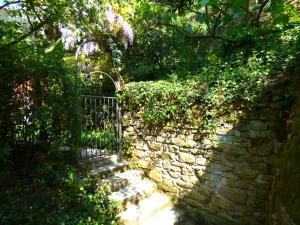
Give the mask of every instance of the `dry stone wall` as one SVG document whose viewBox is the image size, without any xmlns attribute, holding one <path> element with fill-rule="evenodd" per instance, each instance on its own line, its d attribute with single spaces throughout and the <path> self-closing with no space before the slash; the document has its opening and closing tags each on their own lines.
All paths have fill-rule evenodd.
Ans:
<svg viewBox="0 0 300 225">
<path fill-rule="evenodd" d="M 282 127 L 283 119 L 279 110 L 275 107 L 264 107 L 255 110 L 234 123 L 225 122 L 219 124 L 215 134 L 205 135 L 198 131 L 199 118 L 194 118 L 193 124 L 168 124 L 157 126 L 147 125 L 132 112 L 124 112 L 123 121 L 124 131 L 123 135 L 128 148 L 124 150 L 132 154 L 131 163 L 140 169 L 144 169 L 149 178 L 157 182 L 160 189 L 173 195 L 179 205 L 183 206 L 204 224 L 214 224 L 218 225 L 235 224 L 243 225 L 254 224 L 265 224 L 267 216 L 269 196 L 275 170 L 274 165 L 276 161 L 278 152 L 281 147 L 280 136 L 282 132 L 278 127 Z"/>
<path fill-rule="evenodd" d="M 276 175 L 273 184 L 272 191 L 272 195 L 270 203 L 270 208 L 269 219 L 268 224 L 273 225 L 295 225 L 300 224 L 300 96 L 299 94 L 297 99 L 287 122 L 287 139 L 278 158 L 279 158 L 276 167 Z"/>
</svg>

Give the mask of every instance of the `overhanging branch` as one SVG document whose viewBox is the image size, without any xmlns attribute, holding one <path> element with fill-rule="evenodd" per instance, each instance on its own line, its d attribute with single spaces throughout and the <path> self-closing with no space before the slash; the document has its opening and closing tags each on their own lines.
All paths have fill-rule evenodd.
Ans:
<svg viewBox="0 0 300 225">
<path fill-rule="evenodd" d="M 8 6 L 13 4 L 17 4 L 23 2 L 20 0 L 17 1 L 9 2 L 5 4 L 0 6 L 0 10 Z"/>
<path fill-rule="evenodd" d="M 215 35 L 203 35 L 191 34 L 191 33 L 186 31 L 180 27 L 176 25 L 167 23 L 160 23 L 157 25 L 164 25 L 162 26 L 173 27 L 171 28 L 175 29 L 181 33 L 189 38 L 196 39 L 218 39 L 223 40 L 225 39 L 221 36 Z"/>
<path fill-rule="evenodd" d="M 46 21 L 42 21 L 44 22 L 40 23 L 31 29 L 29 32 L 24 34 L 20 36 L 16 39 L 3 46 L 0 47 L 1 48 L 6 48 L 18 43 L 25 39 L 37 31 L 41 28 L 46 24 L 48 23 Z"/>
</svg>

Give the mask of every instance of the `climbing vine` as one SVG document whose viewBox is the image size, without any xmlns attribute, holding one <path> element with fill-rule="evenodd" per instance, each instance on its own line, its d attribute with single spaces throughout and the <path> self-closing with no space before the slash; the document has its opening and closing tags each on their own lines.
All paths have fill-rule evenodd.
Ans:
<svg viewBox="0 0 300 225">
<path fill-rule="evenodd" d="M 299 40 L 300 28 L 296 27 L 291 29 L 280 29 L 275 31 L 263 32 L 259 28 L 255 28 L 239 33 L 239 38 L 234 30 L 227 35 L 236 36 L 236 41 L 225 43 L 222 50 L 225 52 L 228 48 L 236 49 L 231 54 L 220 57 L 219 53 L 214 52 L 208 53 L 208 60 L 211 62 L 202 67 L 200 73 L 191 76 L 189 80 L 163 81 L 133 82 L 128 84 L 123 92 L 119 94 L 119 99 L 127 109 L 134 112 L 147 123 L 152 124 L 164 123 L 170 121 L 176 122 L 189 121 L 192 116 L 192 106 L 196 104 L 200 106 L 199 112 L 200 118 L 200 130 L 214 129 L 219 118 L 225 115 L 230 116 L 230 112 L 250 109 L 255 103 L 261 101 L 263 97 L 266 93 L 271 92 L 271 98 L 267 101 L 275 101 L 281 104 L 288 104 L 294 95 L 287 89 L 283 95 L 278 95 L 274 89 L 274 80 L 285 76 L 285 79 L 293 79 L 287 75 L 292 67 L 296 64 L 296 60 L 299 54 Z M 249 39 L 249 34 L 251 35 L 250 42 L 240 41 L 246 38 Z M 241 43 L 247 43 L 247 46 L 241 46 Z"/>
</svg>

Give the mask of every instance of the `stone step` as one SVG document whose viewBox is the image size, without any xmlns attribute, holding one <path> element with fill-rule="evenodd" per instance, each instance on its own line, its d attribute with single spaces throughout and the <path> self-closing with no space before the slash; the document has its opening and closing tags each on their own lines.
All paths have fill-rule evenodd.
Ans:
<svg viewBox="0 0 300 225">
<path fill-rule="evenodd" d="M 126 187 L 126 186 L 135 184 L 139 182 L 143 179 L 144 175 L 143 171 L 137 170 L 129 170 L 122 173 L 116 174 L 113 176 L 109 177 L 105 179 L 101 179 L 97 184 L 98 187 L 106 191 L 113 192 L 119 191 L 121 189 Z"/>
<path fill-rule="evenodd" d="M 108 155 L 104 155 L 91 158 L 82 158 L 78 160 L 78 163 L 80 167 L 88 169 L 94 169 L 103 166 L 120 162 L 119 156 L 116 154 L 110 154 Z"/>
<path fill-rule="evenodd" d="M 145 221 L 149 220 L 156 214 L 163 210 L 167 207 L 171 207 L 172 205 L 172 201 L 170 197 L 164 194 L 156 192 L 151 195 L 151 196 L 140 201 L 138 204 L 134 205 L 133 204 L 128 206 L 126 211 L 120 213 L 120 225 L 139 225 L 144 224 Z"/>
<path fill-rule="evenodd" d="M 130 185 L 116 192 L 114 192 L 110 195 L 110 199 L 119 202 L 120 204 L 121 209 L 126 210 L 130 203 L 131 204 L 138 204 L 142 199 L 146 198 L 156 191 L 157 187 L 155 183 L 147 179 L 144 179 L 137 183 L 132 185 Z"/>
<path fill-rule="evenodd" d="M 184 220 L 183 222 L 184 215 L 185 214 L 181 211 L 174 209 L 171 205 L 163 210 L 157 212 L 156 214 L 144 221 L 137 225 L 173 225 L 187 225 Z"/>
<path fill-rule="evenodd" d="M 126 171 L 128 167 L 128 163 L 124 161 L 125 162 L 119 162 L 102 166 L 91 170 L 92 175 L 98 178 L 106 178 L 114 174 L 115 173 L 122 172 Z"/>
</svg>

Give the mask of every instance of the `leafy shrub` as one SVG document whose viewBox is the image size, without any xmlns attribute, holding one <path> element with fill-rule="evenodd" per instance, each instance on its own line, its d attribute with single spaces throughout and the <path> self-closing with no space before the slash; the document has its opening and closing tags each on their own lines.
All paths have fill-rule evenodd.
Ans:
<svg viewBox="0 0 300 225">
<path fill-rule="evenodd" d="M 169 120 L 179 120 L 183 117 L 178 117 L 184 115 L 183 118 L 188 119 L 191 117 L 191 112 L 190 107 L 194 101 L 195 97 L 195 92 L 191 89 L 192 85 L 190 84 L 183 84 L 179 82 L 160 81 L 156 82 L 149 81 L 147 82 L 133 82 L 127 85 L 126 90 L 118 95 L 119 100 L 123 102 L 125 106 L 127 106 L 129 110 L 137 112 L 145 121 L 153 124 L 157 124 L 162 122 L 166 122 Z"/>
<path fill-rule="evenodd" d="M 84 145 L 94 148 L 99 147 L 97 148 L 105 149 L 111 151 L 114 149 L 114 145 L 116 144 L 116 134 L 112 131 L 108 130 L 98 131 L 85 131 L 85 130 L 81 132 L 81 144 Z"/>
<path fill-rule="evenodd" d="M 235 109 L 248 110 L 256 103 L 261 101 L 266 92 L 272 92 L 272 96 L 271 101 L 281 101 L 278 103 L 287 104 L 291 101 L 292 94 L 287 91 L 281 96 L 278 97 L 278 93 L 273 93 L 277 90 L 272 88 L 278 78 L 292 79 L 287 74 L 291 68 L 295 65 L 299 56 L 300 44 L 300 26 L 292 28 L 271 30 L 264 31 L 265 27 L 253 27 L 243 30 L 232 30 L 228 35 L 235 36 L 230 43 L 225 43 L 220 55 L 217 51 L 207 55 L 207 64 L 202 67 L 200 73 L 190 76 L 189 80 L 146 82 L 133 82 L 128 84 L 124 92 L 119 94 L 119 98 L 125 105 L 130 110 L 137 113 L 144 121 L 152 124 L 156 124 L 172 120 L 177 121 L 188 120 L 191 115 L 191 106 L 196 103 L 200 105 L 200 110 L 201 120 L 200 129 L 213 129 L 216 121 L 223 115 L 227 115 Z M 238 31 L 242 31 L 238 36 Z"/>
<path fill-rule="evenodd" d="M 7 188 L 10 182 L 6 181 L 2 186 L 0 196 L 1 201 L 0 208 L 0 224 L 22 224 L 26 225 L 45 224 L 88 225 L 110 225 L 117 224 L 117 217 L 118 209 L 116 203 L 110 201 L 106 193 L 97 189 L 90 177 L 86 175 L 82 175 L 78 174 L 75 168 L 68 165 L 64 165 L 60 159 L 60 163 L 54 162 L 48 162 L 42 165 L 35 166 L 34 169 L 27 179 L 14 177 L 11 181 L 11 187 Z"/>
</svg>

